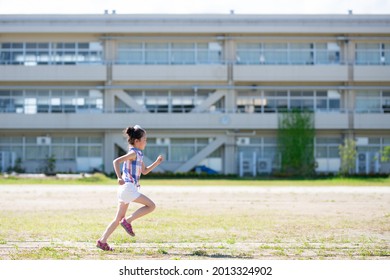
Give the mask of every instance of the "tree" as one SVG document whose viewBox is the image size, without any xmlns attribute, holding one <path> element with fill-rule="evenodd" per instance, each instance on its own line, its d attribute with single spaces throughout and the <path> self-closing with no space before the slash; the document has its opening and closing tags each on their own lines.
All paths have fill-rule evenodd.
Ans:
<svg viewBox="0 0 390 280">
<path fill-rule="evenodd" d="M 8 168 L 7 172 L 11 173 L 9 172 L 24 173 L 25 171 L 25 170 L 22 166 L 22 160 L 21 158 L 17 158 L 15 162 L 15 165 L 12 167 Z"/>
<path fill-rule="evenodd" d="M 356 148 L 356 143 L 353 139 L 347 138 L 344 141 L 344 145 L 340 145 L 339 148 L 339 153 L 341 161 L 340 170 L 341 175 L 346 175 L 354 173 L 356 165 L 356 157 L 357 153 Z"/>
<path fill-rule="evenodd" d="M 56 164 L 56 159 L 54 155 L 49 156 L 46 157 L 43 169 L 44 173 L 48 175 L 52 175 L 55 174 Z"/>
<path fill-rule="evenodd" d="M 314 147 L 314 139 L 315 135 L 314 124 L 314 114 L 310 112 L 298 110 L 294 110 L 279 115 L 278 138 L 278 150 L 281 155 L 281 172 L 289 176 L 312 176 L 315 172 Z"/>
<path fill-rule="evenodd" d="M 386 146 L 383 149 L 382 153 L 381 151 L 381 162 L 389 162 L 390 160 L 390 146 Z"/>
</svg>

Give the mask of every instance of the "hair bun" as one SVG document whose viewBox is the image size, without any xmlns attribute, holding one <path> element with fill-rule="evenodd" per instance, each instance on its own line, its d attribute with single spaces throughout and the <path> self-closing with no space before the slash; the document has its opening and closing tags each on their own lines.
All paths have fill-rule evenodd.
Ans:
<svg viewBox="0 0 390 280">
<path fill-rule="evenodd" d="M 140 139 L 144 136 L 145 132 L 145 130 L 140 127 L 142 126 L 136 125 L 132 127 L 128 127 L 123 130 L 123 134 L 126 136 L 127 140 L 130 145 L 133 145 L 135 140 L 139 140 Z"/>
<path fill-rule="evenodd" d="M 132 127 L 128 127 L 126 131 L 126 135 L 127 133 L 130 137 L 134 131 L 134 128 Z"/>
</svg>

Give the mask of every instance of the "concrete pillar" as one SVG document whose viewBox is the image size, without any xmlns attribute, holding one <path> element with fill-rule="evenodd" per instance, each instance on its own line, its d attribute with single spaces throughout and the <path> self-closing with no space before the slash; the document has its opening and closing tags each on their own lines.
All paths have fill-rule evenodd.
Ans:
<svg viewBox="0 0 390 280">
<path fill-rule="evenodd" d="M 114 60 L 115 62 L 116 49 L 116 45 L 115 41 L 111 40 L 105 40 L 103 44 L 104 44 L 104 59 L 106 63 L 106 70 L 107 74 L 106 78 L 105 85 L 108 86 L 112 85 L 112 67 Z M 110 112 L 110 113 L 114 112 L 115 106 L 115 102 L 113 94 L 109 90 L 105 90 L 104 95 L 104 111 L 106 112 Z"/>
<path fill-rule="evenodd" d="M 346 84 L 349 86 L 353 86 L 354 84 L 354 76 L 355 54 L 355 42 L 348 40 L 347 39 L 345 43 L 347 45 L 345 46 L 346 52 L 346 62 L 348 66 L 348 80 Z M 355 96 L 356 94 L 354 90 L 347 90 L 347 94 L 346 98 L 348 114 L 348 138 L 350 138 L 354 137 L 354 120 L 355 100 Z"/>
<path fill-rule="evenodd" d="M 104 156 L 103 160 L 104 168 L 104 172 L 109 173 L 113 172 L 113 166 L 112 162 L 116 156 L 115 152 L 115 148 L 113 138 L 113 133 L 109 132 L 105 132 L 104 135 Z"/>
<path fill-rule="evenodd" d="M 227 92 L 225 99 L 225 104 L 226 112 L 229 113 L 235 113 L 236 103 L 236 91 L 232 89 L 228 89 Z"/>
<path fill-rule="evenodd" d="M 104 92 L 104 101 L 103 99 L 104 105 L 104 111 L 106 112 L 113 113 L 115 109 L 115 96 L 111 90 L 107 89 L 105 89 Z"/>
<path fill-rule="evenodd" d="M 236 149 L 235 136 L 233 135 L 227 135 L 227 139 L 225 143 L 223 154 L 223 171 L 225 175 L 230 174 L 236 174 L 237 172 L 237 162 L 238 158 L 236 155 Z"/>
<path fill-rule="evenodd" d="M 233 86 L 235 82 L 234 81 L 234 67 L 236 60 L 236 50 L 235 41 L 230 38 L 227 38 L 225 42 L 226 57 L 228 72 L 228 85 Z M 225 100 L 225 104 L 226 112 L 230 113 L 235 112 L 236 104 L 236 94 L 235 90 L 228 90 L 227 93 Z"/>
<path fill-rule="evenodd" d="M 228 81 L 229 85 L 232 85 L 234 82 L 233 74 L 234 69 L 234 65 L 236 61 L 235 41 L 230 38 L 227 38 L 225 41 L 225 56 L 226 62 L 228 66 Z"/>
</svg>

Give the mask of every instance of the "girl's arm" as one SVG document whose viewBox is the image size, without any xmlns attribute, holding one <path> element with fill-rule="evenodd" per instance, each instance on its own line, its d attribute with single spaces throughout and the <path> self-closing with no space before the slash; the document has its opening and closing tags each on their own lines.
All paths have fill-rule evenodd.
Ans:
<svg viewBox="0 0 390 280">
<path fill-rule="evenodd" d="M 113 162 L 114 170 L 117 176 L 119 185 L 123 185 L 125 183 L 123 179 L 122 178 L 120 164 L 125 161 L 129 160 L 131 161 L 136 159 L 136 155 L 134 151 L 132 151 L 124 155 L 113 160 Z"/>
<path fill-rule="evenodd" d="M 159 155 L 154 163 L 153 163 L 147 167 L 145 167 L 144 163 L 142 166 L 142 174 L 145 175 L 149 173 L 150 172 L 162 162 L 163 158 L 161 155 Z"/>
</svg>

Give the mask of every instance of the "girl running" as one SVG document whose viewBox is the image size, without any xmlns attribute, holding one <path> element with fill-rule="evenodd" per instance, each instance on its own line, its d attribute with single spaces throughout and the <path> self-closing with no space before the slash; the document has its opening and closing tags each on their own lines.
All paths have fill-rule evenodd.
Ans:
<svg viewBox="0 0 390 280">
<path fill-rule="evenodd" d="M 139 184 L 141 173 L 145 175 L 149 173 L 161 163 L 163 159 L 161 155 L 157 157 L 156 161 L 149 166 L 145 167 L 143 160 L 143 155 L 142 151 L 146 148 L 147 140 L 146 131 L 138 125 L 133 127 L 129 127 L 123 130 L 129 144 L 129 151 L 127 154 L 117 158 L 113 161 L 114 169 L 118 179 L 119 188 L 118 191 L 118 209 L 115 218 L 108 226 L 101 237 L 97 242 L 97 247 L 105 251 L 110 251 L 113 249 L 108 245 L 107 240 L 120 223 L 129 235 L 135 236 L 131 223 L 135 220 L 151 212 L 155 209 L 155 205 L 153 201 L 139 192 L 140 185 Z M 136 202 L 144 205 L 126 218 L 124 218 L 130 202 Z M 123 162 L 122 173 L 120 167 Z"/>
</svg>

